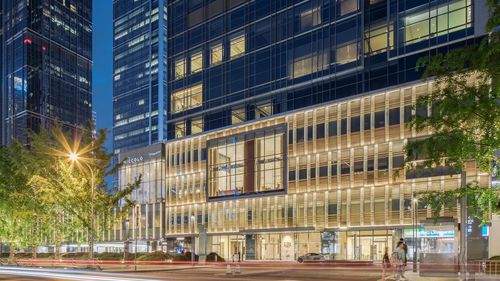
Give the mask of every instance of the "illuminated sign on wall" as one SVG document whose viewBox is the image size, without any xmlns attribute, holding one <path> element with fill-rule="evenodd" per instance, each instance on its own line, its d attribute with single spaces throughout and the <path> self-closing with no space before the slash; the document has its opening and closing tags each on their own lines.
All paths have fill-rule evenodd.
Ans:
<svg viewBox="0 0 500 281">
<path fill-rule="evenodd" d="M 423 228 L 419 228 L 418 230 L 417 228 L 417 237 L 422 238 L 434 238 L 432 237 L 441 238 L 454 238 L 456 233 L 452 230 L 424 230 Z M 406 238 L 412 238 L 414 235 L 413 229 L 404 229 L 403 232 L 403 237 Z"/>
</svg>

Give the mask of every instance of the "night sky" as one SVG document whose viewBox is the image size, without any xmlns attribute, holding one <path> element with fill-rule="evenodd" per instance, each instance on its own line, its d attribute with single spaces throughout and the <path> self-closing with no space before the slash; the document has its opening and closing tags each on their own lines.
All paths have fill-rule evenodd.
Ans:
<svg viewBox="0 0 500 281">
<path fill-rule="evenodd" d="M 105 128 L 109 131 L 107 145 L 110 151 L 112 147 L 112 137 L 111 133 L 112 127 L 112 61 L 112 40 L 113 36 L 112 31 L 112 0 L 93 0 L 93 89 L 93 109 L 97 115 L 97 128 Z"/>
</svg>

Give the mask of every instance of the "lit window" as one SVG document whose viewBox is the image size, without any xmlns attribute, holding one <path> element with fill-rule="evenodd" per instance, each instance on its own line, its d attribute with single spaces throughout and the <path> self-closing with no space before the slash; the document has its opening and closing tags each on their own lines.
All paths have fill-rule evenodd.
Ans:
<svg viewBox="0 0 500 281">
<path fill-rule="evenodd" d="M 232 124 L 237 124 L 246 121 L 246 112 L 245 108 L 239 108 L 237 109 L 233 109 L 232 112 L 231 120 Z"/>
<path fill-rule="evenodd" d="M 222 62 L 223 54 L 223 48 L 222 44 L 218 44 L 216 45 L 215 45 L 210 48 L 210 65 L 214 65 Z"/>
<path fill-rule="evenodd" d="M 428 8 L 409 14 L 404 17 L 404 40 L 406 44 L 410 44 L 436 36 L 439 36 L 469 27 L 472 20 L 472 10 L 470 5 L 470 1 L 462 0 L 454 0 L 447 4 L 443 4 L 433 8 L 429 9 Z"/>
<path fill-rule="evenodd" d="M 179 122 L 175 123 L 175 138 L 180 138 L 185 136 L 186 134 L 186 128 L 184 120 Z"/>
<path fill-rule="evenodd" d="M 186 59 L 182 58 L 175 61 L 175 79 L 179 79 L 184 77 L 186 72 L 186 69 L 185 60 Z"/>
<path fill-rule="evenodd" d="M 347 14 L 355 11 L 358 10 L 358 0 L 337 0 L 338 4 L 339 2 L 339 7 L 340 15 L 345 15 Z"/>
<path fill-rule="evenodd" d="M 242 34 L 231 38 L 230 43 L 230 55 L 231 59 L 232 59 L 241 55 L 245 53 L 245 36 L 246 35 Z"/>
<path fill-rule="evenodd" d="M 315 7 L 315 8 L 305 11 L 301 13 L 301 30 L 304 31 L 309 29 L 320 24 L 321 24 L 321 11 L 320 7 Z"/>
<path fill-rule="evenodd" d="M 202 53 L 201 51 L 191 55 L 191 73 L 195 73 L 201 71 L 203 68 L 203 58 Z"/>
<path fill-rule="evenodd" d="M 272 103 L 264 103 L 266 104 L 257 105 L 256 108 L 256 118 L 260 118 L 270 116 L 273 114 L 273 110 Z"/>
<path fill-rule="evenodd" d="M 340 64 L 344 64 L 352 62 L 357 60 L 358 58 L 358 52 L 357 43 L 355 42 L 349 44 L 337 47 L 336 52 L 336 63 Z"/>
<path fill-rule="evenodd" d="M 138 102 L 138 105 L 142 105 L 146 102 L 145 101 L 144 99 L 140 99 Z"/>
<path fill-rule="evenodd" d="M 365 32 L 365 53 L 367 54 L 369 53 L 374 54 L 378 53 L 383 52 L 387 49 L 389 43 L 389 49 L 392 49 L 394 45 L 393 43 L 394 37 L 393 30 L 393 26 L 389 24 L 389 28 L 385 23 L 373 26 Z"/>
<path fill-rule="evenodd" d="M 303 76 L 319 71 L 326 69 L 328 66 L 329 61 L 328 57 L 328 52 L 317 53 L 309 54 L 305 56 L 294 59 L 293 63 L 290 70 L 291 78 L 295 78 Z"/>
<path fill-rule="evenodd" d="M 176 113 L 202 106 L 202 83 L 195 85 L 185 89 L 177 91 L 172 94 L 172 105 L 171 109 L 173 113 Z"/>
<path fill-rule="evenodd" d="M 195 134 L 200 133 L 203 131 L 203 119 L 201 118 L 196 118 L 198 119 L 193 119 L 191 122 L 191 134 Z"/>
<path fill-rule="evenodd" d="M 273 192 L 282 191 L 285 186 L 285 178 L 283 177 L 285 170 L 286 149 L 284 149 L 285 127 L 281 126 L 277 127 L 265 128 L 250 132 L 207 141 L 208 159 L 207 157 L 208 195 L 209 199 L 214 198 L 222 198 L 237 195 L 241 196 L 258 194 L 262 192 Z"/>
</svg>

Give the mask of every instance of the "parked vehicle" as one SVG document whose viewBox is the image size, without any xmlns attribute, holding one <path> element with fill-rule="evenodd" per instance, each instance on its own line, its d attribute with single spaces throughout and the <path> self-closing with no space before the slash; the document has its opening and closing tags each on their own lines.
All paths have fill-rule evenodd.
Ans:
<svg viewBox="0 0 500 281">
<path fill-rule="evenodd" d="M 307 262 L 324 262 L 325 260 L 324 256 L 320 255 L 322 254 L 314 253 L 308 253 L 306 254 L 298 257 L 297 261 L 300 263 Z"/>
</svg>

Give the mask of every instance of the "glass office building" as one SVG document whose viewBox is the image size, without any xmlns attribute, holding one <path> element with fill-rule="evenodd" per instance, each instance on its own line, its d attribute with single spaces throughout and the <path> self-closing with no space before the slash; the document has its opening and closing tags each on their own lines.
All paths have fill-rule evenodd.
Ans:
<svg viewBox="0 0 500 281">
<path fill-rule="evenodd" d="M 91 82 L 92 66 L 92 0 L 54 1 L 23 1 L 7 0 L 1 2 L 2 52 L 1 62 L 2 72 L 2 144 L 8 144 L 15 138 L 25 142 L 27 138 L 27 130 L 36 130 L 56 120 L 68 127 L 81 127 L 91 122 L 92 102 Z"/>
<path fill-rule="evenodd" d="M 419 57 L 427 56 L 475 41 L 474 37 L 484 29 L 484 18 L 478 17 L 479 24 L 475 25 L 475 14 L 485 13 L 483 2 L 470 0 L 444 0 L 439 1 L 417 0 L 316 0 L 304 1 L 282 0 L 278 1 L 258 0 L 251 1 L 235 0 L 190 0 L 186 1 L 168 1 L 167 32 L 168 58 L 168 111 L 167 122 L 169 139 L 192 135 L 205 130 L 212 130 L 309 106 L 418 80 L 422 74 L 414 68 Z"/>
<path fill-rule="evenodd" d="M 126 161 L 119 173 L 119 186 L 124 186 L 142 174 L 144 183 L 130 198 L 139 204 L 129 212 L 129 220 L 136 224 L 117 224 L 104 240 L 120 241 L 136 236 L 147 250 L 163 249 L 169 252 L 206 250 L 228 259 L 238 251 L 244 260 L 294 260 L 307 253 L 319 253 L 336 260 L 381 260 L 386 246 L 391 250 L 403 236 L 411 247 L 430 248 L 425 237 L 432 235 L 427 229 L 420 229 L 421 222 L 431 215 L 432 209 L 413 200 L 416 192 L 428 190 L 448 190 L 460 186 L 462 178 L 451 169 L 439 167 L 419 172 L 403 170 L 404 145 L 414 138 L 427 136 L 429 131 L 417 132 L 405 126 L 414 115 L 430 114 L 430 108 L 414 108 L 417 97 L 430 93 L 434 86 L 433 81 L 422 81 L 416 67 L 418 58 L 477 42 L 484 32 L 485 8 L 481 1 L 458 0 L 442 1 L 313 0 L 307 1 L 260 1 L 189 0 L 167 2 L 167 44 L 166 139 L 162 143 L 121 153 L 120 159 Z M 441 245 L 452 245 L 458 237 L 459 206 L 443 209 L 442 216 L 450 219 L 451 230 L 442 233 Z M 488 184 L 491 178 L 472 164 L 466 167 L 468 180 Z M 415 235 L 413 229 L 419 229 L 420 240 Z M 456 251 L 455 245 L 446 250 Z"/>
<path fill-rule="evenodd" d="M 166 46 L 165 41 L 166 17 L 164 0 L 113 0 L 113 7 L 113 94 L 113 146 L 115 153 L 123 152 L 129 149 L 145 146 L 163 140 L 164 136 L 164 101 L 166 83 L 164 74 L 166 62 L 165 50 Z"/>
</svg>

